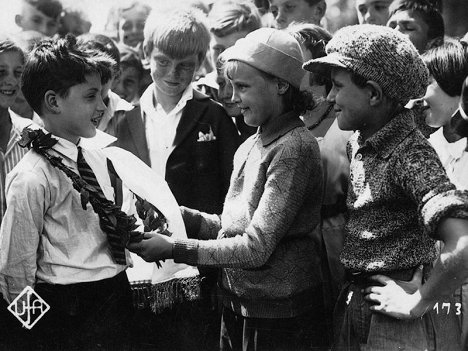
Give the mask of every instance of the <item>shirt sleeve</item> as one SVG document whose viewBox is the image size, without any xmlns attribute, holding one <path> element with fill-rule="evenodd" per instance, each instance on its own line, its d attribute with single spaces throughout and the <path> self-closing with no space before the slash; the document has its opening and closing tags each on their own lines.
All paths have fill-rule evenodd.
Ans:
<svg viewBox="0 0 468 351">
<path fill-rule="evenodd" d="M 397 172 L 397 180 L 418 205 L 418 212 L 422 223 L 427 234 L 436 239 L 436 232 L 439 222 L 444 218 L 451 217 L 468 219 L 468 191 L 457 190 L 450 181 L 434 149 L 429 145 L 413 145 L 410 150 L 403 152 L 404 157 L 399 157 L 393 169 Z"/>
<path fill-rule="evenodd" d="M 34 287 L 37 267 L 36 263 L 41 234 L 43 227 L 43 216 L 46 206 L 46 187 L 42 177 L 30 171 L 11 174 L 7 179 L 6 193 L 7 209 L 2 224 L 0 232 L 0 288 L 4 298 L 10 302 L 16 298 L 26 286 Z"/>
<path fill-rule="evenodd" d="M 250 223 L 244 233 L 231 237 L 222 237 L 222 230 L 217 240 L 176 240 L 174 248 L 174 261 L 196 265 L 201 265 L 223 267 L 253 268 L 262 266 L 268 260 L 280 241 L 288 231 L 304 201 L 305 196 L 310 196 L 310 187 L 321 189 L 322 184 L 321 167 L 321 162 L 318 156 L 318 150 L 314 150 L 303 142 L 299 145 L 283 145 L 282 150 L 278 150 L 266 168 L 266 181 L 261 198 Z"/>
</svg>

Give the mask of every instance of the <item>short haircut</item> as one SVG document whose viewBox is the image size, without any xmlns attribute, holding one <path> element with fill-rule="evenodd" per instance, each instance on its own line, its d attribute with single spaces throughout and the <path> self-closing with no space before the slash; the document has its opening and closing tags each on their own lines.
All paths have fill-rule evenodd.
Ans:
<svg viewBox="0 0 468 351">
<path fill-rule="evenodd" d="M 460 96 L 463 83 L 468 73 L 468 45 L 466 42 L 456 39 L 446 39 L 442 45 L 426 51 L 422 56 L 423 60 L 426 64 L 430 73 L 442 90 L 451 97 Z"/>
<path fill-rule="evenodd" d="M 444 21 L 441 13 L 438 9 L 433 3 L 426 0 L 395 0 L 390 7 L 390 17 L 394 15 L 396 12 L 405 11 L 411 11 L 415 14 L 420 16 L 420 17 L 428 26 L 428 36 L 429 42 L 433 40 L 438 39 L 442 40 L 445 34 L 444 25 Z"/>
<path fill-rule="evenodd" d="M 112 67 L 113 76 L 118 76 L 120 71 L 120 55 L 119 50 L 117 46 L 112 39 L 105 35 L 101 34 L 90 33 L 86 33 L 81 35 L 77 37 L 77 44 L 81 50 L 88 50 L 92 52 L 96 52 L 105 53 L 113 59 L 115 63 Z M 102 82 L 105 83 L 109 80 Z"/>
<path fill-rule="evenodd" d="M 22 0 L 24 4 L 27 4 L 35 8 L 42 13 L 47 16 L 51 18 L 57 19 L 61 14 L 63 9 L 62 3 L 58 0 Z"/>
<path fill-rule="evenodd" d="M 119 50 L 120 54 L 120 64 L 121 68 L 134 67 L 138 72 L 140 77 L 141 77 L 144 71 L 144 69 L 138 52 L 134 49 L 126 45 L 118 45 Z"/>
<path fill-rule="evenodd" d="M 104 54 L 97 53 L 93 54 L 88 51 L 80 50 L 76 44 L 76 38 L 69 34 L 65 38 L 56 40 L 46 40 L 40 43 L 29 55 L 22 74 L 22 91 L 28 103 L 37 114 L 42 115 L 42 104 L 46 92 L 52 90 L 62 97 L 68 96 L 70 87 L 86 82 L 86 75 L 95 73 L 100 75 L 104 74 L 111 75 L 111 66 L 114 62 L 111 58 Z"/>
<path fill-rule="evenodd" d="M 170 57 L 179 59 L 196 54 L 199 60 L 200 65 L 203 61 L 209 48 L 210 36 L 209 31 L 205 22 L 206 16 L 199 10 L 191 8 L 177 8 L 177 10 L 160 13 L 154 12 L 147 19 L 144 31 L 143 51 L 148 58 L 155 47 Z"/>
<path fill-rule="evenodd" d="M 20 54 L 20 57 L 23 64 L 25 61 L 25 53 L 21 47 L 14 40 L 9 37 L 1 35 L 0 38 L 0 54 L 6 53 L 9 52 L 16 52 Z"/>
<path fill-rule="evenodd" d="M 258 10 L 252 2 L 250 1 L 222 0 L 214 4 L 208 16 L 208 20 L 211 32 L 218 37 L 224 37 L 233 33 L 244 31 L 249 33 L 261 27 L 261 18 Z"/>
</svg>

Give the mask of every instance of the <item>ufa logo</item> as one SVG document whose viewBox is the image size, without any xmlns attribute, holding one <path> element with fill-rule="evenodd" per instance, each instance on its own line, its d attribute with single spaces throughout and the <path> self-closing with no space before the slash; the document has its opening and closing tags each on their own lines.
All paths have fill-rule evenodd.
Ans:
<svg viewBox="0 0 468 351">
<path fill-rule="evenodd" d="M 50 308 L 50 306 L 28 285 L 15 299 L 8 307 L 8 310 L 22 323 L 25 328 L 30 329 L 39 321 Z"/>
</svg>

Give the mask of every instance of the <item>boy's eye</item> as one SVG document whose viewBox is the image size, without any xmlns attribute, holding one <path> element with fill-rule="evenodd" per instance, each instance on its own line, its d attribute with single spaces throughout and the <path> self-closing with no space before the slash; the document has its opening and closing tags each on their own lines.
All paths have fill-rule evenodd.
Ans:
<svg viewBox="0 0 468 351">
<path fill-rule="evenodd" d="M 365 15 L 367 12 L 367 7 L 363 6 L 359 6 L 358 11 L 363 15 Z"/>
<path fill-rule="evenodd" d="M 20 77 L 21 77 L 23 71 L 21 70 L 16 70 L 15 73 L 15 77 L 19 78 Z"/>
<path fill-rule="evenodd" d="M 180 67 L 185 70 L 189 70 L 193 68 L 194 66 L 194 64 L 192 63 L 183 63 L 179 65 L 181 66 Z"/>
<path fill-rule="evenodd" d="M 290 13 L 294 11 L 295 7 L 295 5 L 289 4 L 288 3 L 285 7 L 285 12 L 286 12 Z"/>
<path fill-rule="evenodd" d="M 375 9 L 377 12 L 381 12 L 385 11 L 388 7 L 389 6 L 381 5 L 377 5 L 376 4 Z"/>
<path fill-rule="evenodd" d="M 157 59 L 157 62 L 159 65 L 164 67 L 169 65 L 169 60 L 163 59 Z"/>
</svg>

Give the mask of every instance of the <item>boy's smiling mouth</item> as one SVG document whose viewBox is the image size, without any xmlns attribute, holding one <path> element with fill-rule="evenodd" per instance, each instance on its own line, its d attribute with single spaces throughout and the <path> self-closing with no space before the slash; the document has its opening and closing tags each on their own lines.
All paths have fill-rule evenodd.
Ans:
<svg viewBox="0 0 468 351">
<path fill-rule="evenodd" d="M 101 114 L 91 119 L 91 121 L 96 128 L 97 128 L 99 124 L 103 117 L 104 112 L 103 114 L 102 112 Z"/>
<path fill-rule="evenodd" d="M 10 96 L 12 96 L 16 94 L 16 89 L 0 89 L 0 93 L 3 95 Z"/>
</svg>

